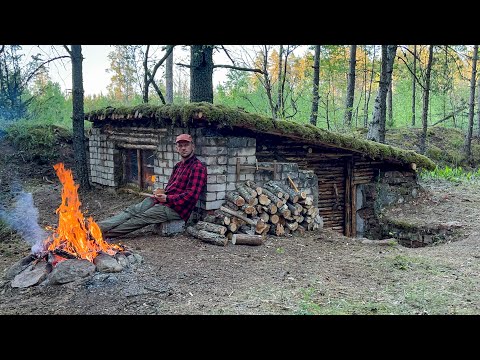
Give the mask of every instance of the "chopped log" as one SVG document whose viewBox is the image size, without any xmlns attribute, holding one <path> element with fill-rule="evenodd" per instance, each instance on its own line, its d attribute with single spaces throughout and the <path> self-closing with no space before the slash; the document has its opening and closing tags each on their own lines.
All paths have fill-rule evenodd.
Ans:
<svg viewBox="0 0 480 360">
<path fill-rule="evenodd" d="M 189 226 L 188 225 L 187 230 L 188 233 L 204 242 L 206 242 L 215 245 L 222 246 L 226 246 L 228 242 L 228 238 L 226 236 L 218 234 L 219 233 L 214 233 L 203 230 L 199 230 L 194 227 L 195 226 Z"/>
<path fill-rule="evenodd" d="M 306 231 L 305 227 L 301 226 L 303 225 L 298 225 L 297 229 L 293 232 L 296 233 L 298 233 L 300 235 L 304 235 Z"/>
<path fill-rule="evenodd" d="M 309 205 L 309 206 L 313 204 L 313 197 L 311 196 L 305 196 L 305 198 L 300 199 L 299 202 L 300 204 L 305 205 Z"/>
<path fill-rule="evenodd" d="M 292 218 L 291 216 L 291 212 L 288 208 L 287 204 L 285 204 L 279 208 L 278 209 L 278 214 L 282 215 L 284 218 L 288 219 Z"/>
<path fill-rule="evenodd" d="M 270 221 L 270 216 L 267 212 L 263 212 L 259 214 L 259 216 L 262 220 L 266 222 L 266 223 Z"/>
<path fill-rule="evenodd" d="M 246 185 L 257 192 L 257 195 L 261 195 L 263 191 L 262 187 L 258 186 L 256 183 L 251 180 L 246 180 L 245 183 Z"/>
<path fill-rule="evenodd" d="M 235 185 L 236 188 L 241 197 L 245 199 L 246 202 L 250 205 L 256 205 L 258 202 L 257 195 L 255 191 L 249 188 L 247 188 L 245 184 L 239 183 L 237 182 Z M 255 195 L 252 195 L 254 191 Z"/>
<path fill-rule="evenodd" d="M 203 221 L 198 221 L 196 225 L 194 226 L 199 230 L 204 230 L 210 232 L 217 233 L 221 235 L 225 235 L 227 228 L 224 226 L 209 222 Z"/>
<path fill-rule="evenodd" d="M 257 224 L 257 222 L 252 219 L 249 218 L 236 211 L 234 211 L 230 209 L 223 206 L 221 206 L 221 210 L 242 220 L 251 225 L 256 226 Z"/>
<path fill-rule="evenodd" d="M 231 240 L 233 245 L 262 245 L 264 242 L 264 237 L 261 235 L 240 234 L 234 234 Z"/>
<path fill-rule="evenodd" d="M 271 214 L 269 218 L 269 222 L 273 224 L 277 224 L 279 221 L 279 216 L 276 214 Z"/>
<path fill-rule="evenodd" d="M 240 207 L 228 200 L 227 199 L 223 205 L 228 208 L 232 210 L 237 211 L 241 208 Z"/>
<path fill-rule="evenodd" d="M 291 222 L 292 221 L 287 221 L 285 224 L 286 227 L 292 231 L 296 230 L 297 229 L 299 224 L 295 221 Z"/>
<path fill-rule="evenodd" d="M 230 217 L 227 216 L 220 211 L 214 210 L 216 211 L 212 214 L 208 214 L 204 216 L 203 221 L 220 225 L 228 225 L 230 222 Z"/>
<path fill-rule="evenodd" d="M 235 222 L 231 222 L 228 226 L 228 230 L 232 232 L 232 233 L 236 233 L 234 232 L 238 231 L 239 225 Z"/>
<path fill-rule="evenodd" d="M 271 203 L 271 199 L 266 195 L 264 194 L 262 194 L 258 196 L 258 202 L 262 205 L 269 205 Z"/>
<path fill-rule="evenodd" d="M 272 215 L 276 213 L 277 213 L 278 209 L 276 205 L 272 203 L 268 204 L 270 205 L 264 206 L 263 205 L 262 209 Z"/>
<path fill-rule="evenodd" d="M 265 183 L 264 187 L 267 187 L 271 192 L 275 194 L 280 198 L 284 198 L 288 200 L 289 198 L 289 194 L 284 191 L 276 182 L 272 181 L 267 181 L 269 182 Z"/>
<path fill-rule="evenodd" d="M 301 212 L 301 210 L 299 210 L 292 204 L 288 202 L 286 204 L 292 215 L 296 215 L 295 216 L 300 214 Z"/>
<path fill-rule="evenodd" d="M 227 191 L 226 194 L 226 199 L 238 206 L 242 206 L 245 204 L 245 200 L 237 191 L 233 191 Z"/>
<path fill-rule="evenodd" d="M 246 225 L 242 225 L 238 230 L 239 233 L 247 234 L 251 235 L 255 235 L 255 229 L 251 226 L 244 224 Z"/>
<path fill-rule="evenodd" d="M 264 190 L 268 190 L 270 193 L 274 195 L 278 198 L 283 198 L 283 193 L 281 190 L 277 189 L 272 186 L 271 186 L 268 182 L 264 184 L 263 187 Z"/>
<path fill-rule="evenodd" d="M 272 201 L 275 206 L 280 207 L 284 204 L 284 201 L 279 198 L 274 194 L 272 192 L 265 188 L 263 188 L 263 193 Z"/>
<path fill-rule="evenodd" d="M 282 189 L 284 193 L 288 194 L 288 199 L 291 203 L 295 203 L 299 200 L 298 191 L 297 192 L 291 188 L 287 185 L 281 182 L 277 181 L 274 181 L 276 182 L 272 182 L 276 185 L 281 189 Z"/>
</svg>

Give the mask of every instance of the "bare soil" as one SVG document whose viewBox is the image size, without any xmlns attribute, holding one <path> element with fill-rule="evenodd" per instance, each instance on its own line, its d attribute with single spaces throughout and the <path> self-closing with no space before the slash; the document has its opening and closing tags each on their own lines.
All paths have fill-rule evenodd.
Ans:
<svg viewBox="0 0 480 360">
<path fill-rule="evenodd" d="M 145 229 L 122 238 L 120 242 L 142 256 L 145 262 L 131 269 L 94 279 L 89 278 L 62 285 L 36 286 L 20 289 L 11 287 L 8 281 L 0 281 L 0 314 L 84 315 L 89 314 L 290 314 L 480 314 L 480 225 L 480 184 L 455 184 L 444 182 L 423 183 L 426 192 L 413 203 L 403 204 L 388 211 L 398 217 L 417 222 L 459 222 L 462 226 L 457 234 L 443 243 L 421 248 L 409 248 L 398 245 L 376 245 L 362 243 L 360 239 L 348 238 L 326 229 L 309 232 L 305 236 L 269 237 L 262 246 L 228 245 L 224 247 L 207 244 L 187 235 L 161 237 Z M 0 142 L 0 180 L 1 200 L 5 204 L 12 200 L 11 189 L 13 183 L 33 195 L 34 203 L 39 212 L 39 223 L 42 227 L 58 225 L 58 218 L 55 212 L 61 201 L 61 185 L 51 165 L 27 162 L 6 143 Z M 105 190 L 94 189 L 79 193 L 83 211 L 99 221 L 140 200 L 133 194 L 119 194 Z M 0 270 L 4 273 L 11 265 L 30 253 L 30 245 L 14 232 L 0 237 Z M 71 147 L 63 145 L 58 152 L 58 160 L 65 163 L 66 168 L 73 168 Z"/>
</svg>

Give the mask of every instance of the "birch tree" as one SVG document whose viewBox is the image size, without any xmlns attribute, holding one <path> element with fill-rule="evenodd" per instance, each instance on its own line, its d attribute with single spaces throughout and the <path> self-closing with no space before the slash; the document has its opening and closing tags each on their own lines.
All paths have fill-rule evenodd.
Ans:
<svg viewBox="0 0 480 360">
<path fill-rule="evenodd" d="M 355 80 L 356 51 L 356 45 L 350 45 L 350 55 L 349 68 L 347 88 L 347 93 L 346 98 L 344 120 L 344 124 L 351 127 L 352 116 L 352 112 L 354 100 Z"/>
</svg>

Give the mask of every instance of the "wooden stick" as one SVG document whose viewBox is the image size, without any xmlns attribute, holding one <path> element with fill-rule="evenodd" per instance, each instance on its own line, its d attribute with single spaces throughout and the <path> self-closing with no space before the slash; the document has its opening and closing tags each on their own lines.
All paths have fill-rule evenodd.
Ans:
<svg viewBox="0 0 480 360">
<path fill-rule="evenodd" d="M 299 192 L 298 188 L 291 178 L 289 177 L 291 176 L 287 176 L 289 181 L 293 188 L 297 193 Z"/>
</svg>

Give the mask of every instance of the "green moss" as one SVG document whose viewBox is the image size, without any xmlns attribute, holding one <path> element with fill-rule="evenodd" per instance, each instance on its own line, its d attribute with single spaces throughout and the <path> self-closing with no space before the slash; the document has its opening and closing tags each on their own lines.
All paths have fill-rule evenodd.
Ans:
<svg viewBox="0 0 480 360">
<path fill-rule="evenodd" d="M 91 111 L 85 114 L 86 121 L 99 122 L 106 120 L 136 120 L 135 114 L 142 114 L 143 117 L 147 117 L 154 121 L 160 126 L 164 127 L 168 125 L 187 126 L 195 126 L 196 121 L 206 121 L 209 125 L 221 128 L 246 128 L 258 132 L 265 132 L 299 138 L 306 142 L 331 145 L 346 149 L 363 153 L 374 159 L 385 160 L 395 160 L 404 163 L 416 163 L 418 167 L 433 170 L 436 165 L 432 160 L 413 151 L 408 151 L 389 145 L 382 144 L 353 136 L 330 132 L 316 127 L 310 124 L 304 124 L 283 120 L 277 120 L 261 115 L 249 113 L 242 109 L 213 104 L 205 102 L 200 102 L 181 105 L 172 104 L 156 106 L 145 104 L 132 107 L 108 108 Z"/>
</svg>

